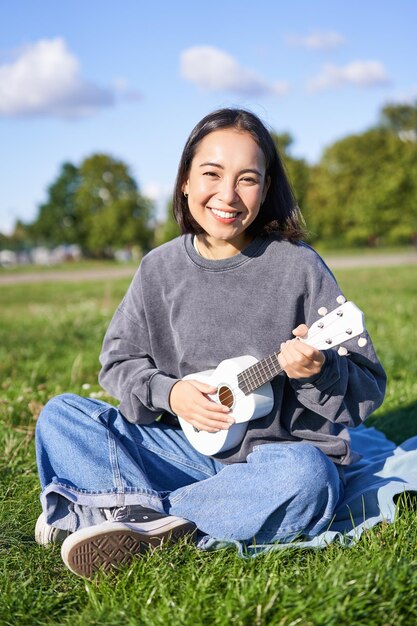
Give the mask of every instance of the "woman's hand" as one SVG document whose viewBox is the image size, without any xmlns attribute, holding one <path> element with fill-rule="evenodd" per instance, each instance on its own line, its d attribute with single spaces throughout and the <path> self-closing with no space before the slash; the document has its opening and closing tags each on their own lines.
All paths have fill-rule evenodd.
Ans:
<svg viewBox="0 0 417 626">
<path fill-rule="evenodd" d="M 172 387 L 169 400 L 172 412 L 187 421 L 196 429 L 211 432 L 216 432 L 229 429 L 231 424 L 235 421 L 232 417 L 227 415 L 230 409 L 207 398 L 207 394 L 214 394 L 216 391 L 216 387 L 194 380 L 179 381 Z"/>
<path fill-rule="evenodd" d="M 307 334 L 309 328 L 304 324 L 302 324 L 292 331 L 296 338 L 282 343 L 280 347 L 281 352 L 278 356 L 279 363 L 289 378 L 297 379 L 304 378 L 308 378 L 319 374 L 325 361 L 325 355 L 320 351 L 299 340 Z"/>
</svg>

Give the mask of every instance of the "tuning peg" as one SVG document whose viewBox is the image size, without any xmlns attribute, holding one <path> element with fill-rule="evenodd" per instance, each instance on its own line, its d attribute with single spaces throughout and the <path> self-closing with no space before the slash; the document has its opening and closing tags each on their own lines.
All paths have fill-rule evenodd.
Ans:
<svg viewBox="0 0 417 626">
<path fill-rule="evenodd" d="M 346 356 L 348 354 L 348 350 L 343 346 L 340 346 L 338 350 L 338 354 L 341 356 Z"/>
<path fill-rule="evenodd" d="M 367 345 L 368 342 L 366 338 L 364 337 L 360 337 L 358 340 L 358 345 L 359 347 L 363 347 Z"/>
<path fill-rule="evenodd" d="M 339 295 L 336 299 L 337 303 L 341 305 L 345 303 L 346 302 L 346 298 L 342 295 Z"/>
<path fill-rule="evenodd" d="M 320 316 L 324 316 L 326 315 L 328 311 L 326 307 L 322 307 L 318 309 L 318 313 Z"/>
</svg>

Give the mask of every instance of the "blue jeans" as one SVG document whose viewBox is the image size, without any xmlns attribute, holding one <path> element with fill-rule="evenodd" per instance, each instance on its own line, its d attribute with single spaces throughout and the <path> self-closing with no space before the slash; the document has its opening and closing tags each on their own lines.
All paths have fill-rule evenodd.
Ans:
<svg viewBox="0 0 417 626">
<path fill-rule="evenodd" d="M 255 447 L 245 463 L 225 465 L 194 450 L 181 430 L 155 422 L 149 425 L 135 425 L 125 420 L 116 407 L 101 401 L 65 393 L 48 402 L 38 419 L 36 435 L 37 460 L 42 490 L 41 501 L 48 523 L 60 528 L 72 531 L 102 522 L 120 508 L 140 505 L 193 521 L 201 533 L 220 540 L 265 543 L 276 541 L 289 541 L 300 535 L 312 537 L 329 525 L 336 507 L 342 496 L 343 488 L 336 466 L 318 449 L 308 444 L 300 443 L 289 444 L 271 443 Z"/>
</svg>

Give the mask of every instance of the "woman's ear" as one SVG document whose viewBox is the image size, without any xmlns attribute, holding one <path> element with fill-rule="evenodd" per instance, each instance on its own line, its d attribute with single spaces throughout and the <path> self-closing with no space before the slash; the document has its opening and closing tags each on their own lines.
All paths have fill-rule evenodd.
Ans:
<svg viewBox="0 0 417 626">
<path fill-rule="evenodd" d="M 189 190 L 189 183 L 188 178 L 183 184 L 181 189 L 183 194 L 187 196 L 188 196 Z"/>
<path fill-rule="evenodd" d="M 262 194 L 262 203 L 264 202 L 270 186 L 271 180 L 270 176 L 268 176 L 267 178 L 266 176 L 264 187 Z"/>
</svg>

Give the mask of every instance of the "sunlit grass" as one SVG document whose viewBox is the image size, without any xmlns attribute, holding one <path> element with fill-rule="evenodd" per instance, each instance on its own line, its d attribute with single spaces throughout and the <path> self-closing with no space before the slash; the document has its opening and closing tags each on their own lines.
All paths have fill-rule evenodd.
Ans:
<svg viewBox="0 0 417 626">
<path fill-rule="evenodd" d="M 348 549 L 333 545 L 322 551 L 279 551 L 246 562 L 231 551 L 200 553 L 187 543 L 147 555 L 121 573 L 87 583 L 69 573 L 62 564 L 58 548 L 42 549 L 33 541 L 33 528 L 40 510 L 33 435 L 38 412 L 48 398 L 66 390 L 84 394 L 103 394 L 97 383 L 98 361 L 102 337 L 113 312 L 130 282 L 126 279 L 90 283 L 67 283 L 9 286 L 0 288 L 0 624 L 5 625 L 143 625 L 189 624 L 250 625 L 274 624 L 286 626 L 362 624 L 372 626 L 397 624 L 406 626 L 417 623 L 417 534 L 416 513 L 411 502 L 405 504 L 394 525 L 382 525 L 365 534 L 355 547 Z M 417 344 L 415 337 L 416 267 L 337 271 L 337 277 L 346 295 L 365 311 L 368 328 L 390 378 L 384 406 L 369 420 L 397 442 L 417 434 Z"/>
</svg>

